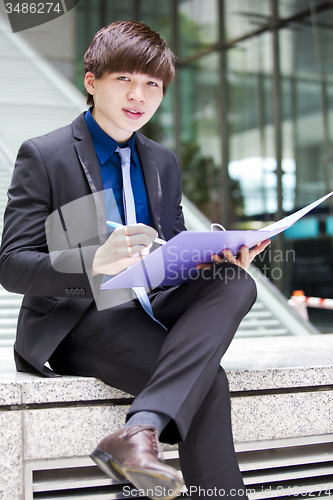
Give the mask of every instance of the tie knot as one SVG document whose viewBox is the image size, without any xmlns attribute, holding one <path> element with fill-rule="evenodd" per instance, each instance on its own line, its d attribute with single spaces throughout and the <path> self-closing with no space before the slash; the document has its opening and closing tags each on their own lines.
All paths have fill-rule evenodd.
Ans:
<svg viewBox="0 0 333 500">
<path fill-rule="evenodd" d="M 121 161 L 122 164 L 126 163 L 130 163 L 131 155 L 131 149 L 132 148 L 128 147 L 123 148 L 117 147 L 116 152 L 119 154 Z"/>
</svg>

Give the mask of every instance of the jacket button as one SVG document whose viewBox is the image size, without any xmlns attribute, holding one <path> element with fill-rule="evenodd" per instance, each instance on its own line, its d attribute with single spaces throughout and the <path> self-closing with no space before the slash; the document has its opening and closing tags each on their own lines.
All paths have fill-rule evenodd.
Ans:
<svg viewBox="0 0 333 500">
<path fill-rule="evenodd" d="M 66 294 L 69 295 L 71 294 L 71 292 L 69 288 L 66 288 L 65 291 Z"/>
<path fill-rule="evenodd" d="M 70 289 L 71 295 L 75 295 L 75 288 L 72 288 Z"/>
<path fill-rule="evenodd" d="M 80 289 L 79 288 L 75 288 L 75 293 L 76 295 L 80 295 Z"/>
<path fill-rule="evenodd" d="M 83 288 L 82 287 L 80 291 L 81 295 L 85 295 L 86 294 L 86 290 Z"/>
</svg>

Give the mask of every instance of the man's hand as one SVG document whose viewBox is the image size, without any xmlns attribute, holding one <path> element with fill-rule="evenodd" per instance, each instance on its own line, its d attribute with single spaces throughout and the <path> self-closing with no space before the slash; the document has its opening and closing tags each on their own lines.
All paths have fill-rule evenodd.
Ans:
<svg viewBox="0 0 333 500">
<path fill-rule="evenodd" d="M 140 260 L 140 256 L 149 254 L 149 250 L 158 234 L 156 230 L 143 224 L 139 223 L 115 229 L 105 243 L 99 247 L 95 254 L 93 262 L 93 275 L 102 274 L 115 275 L 136 263 Z"/>
<path fill-rule="evenodd" d="M 235 257 L 230 250 L 226 249 L 223 252 L 224 258 L 223 258 L 216 254 L 212 255 L 212 260 L 217 264 L 225 262 L 231 263 L 237 265 L 241 267 L 247 271 L 253 259 L 267 247 L 272 241 L 268 239 L 260 243 L 250 250 L 247 246 L 241 247 L 239 254 Z M 206 268 L 211 266 L 211 264 L 199 264 L 196 268 L 201 269 Z"/>
</svg>

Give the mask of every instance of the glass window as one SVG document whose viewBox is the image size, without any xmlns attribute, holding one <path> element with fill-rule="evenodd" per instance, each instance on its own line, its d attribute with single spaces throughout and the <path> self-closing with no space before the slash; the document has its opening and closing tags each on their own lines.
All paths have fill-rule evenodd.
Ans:
<svg viewBox="0 0 333 500">
<path fill-rule="evenodd" d="M 226 32 L 226 36 L 227 40 L 233 40 L 255 31 L 261 28 L 266 23 L 269 21 L 270 11 L 270 2 L 267 0 L 225 0 Z"/>
<path fill-rule="evenodd" d="M 106 25 L 112 22 L 117 20 L 121 21 L 123 20 L 134 19 L 134 6 L 132 0 L 112 0 L 112 2 L 105 0 L 101 0 L 102 4 L 100 8 L 101 8 L 102 26 Z"/>
<path fill-rule="evenodd" d="M 244 214 L 250 216 L 257 214 L 274 213 L 277 206 L 276 187 L 277 183 L 275 171 L 276 166 L 272 122 L 272 37 L 270 33 L 264 33 L 259 37 L 249 38 L 228 51 L 228 84 L 230 155 L 229 174 L 231 178 L 238 181 L 244 198 Z"/>
<path fill-rule="evenodd" d="M 330 67 L 329 60 L 332 56 L 330 48 L 326 48 L 326 44 L 331 45 L 333 32 L 328 33 L 315 26 L 308 26 L 301 23 L 296 29 L 286 29 L 281 31 L 281 60 L 285 61 L 281 66 L 283 74 L 284 132 L 284 141 L 288 146 L 288 152 L 294 151 L 295 169 L 295 206 L 302 206 L 307 204 L 331 190 L 331 173 L 330 155 L 326 153 L 330 148 L 330 142 L 332 138 L 332 129 L 330 117 L 332 115 L 331 86 Z M 287 82 L 289 82 L 289 93 L 287 89 Z"/>
<path fill-rule="evenodd" d="M 209 0 L 184 0 L 179 3 L 179 29 L 180 51 L 179 56 L 185 58 L 202 51 L 218 41 L 218 25 L 217 0 Z"/>
<path fill-rule="evenodd" d="M 171 2 L 165 1 L 164 2 L 153 0 L 138 0 L 138 9 L 139 19 L 143 21 L 147 24 L 153 29 L 159 32 L 171 47 L 172 45 L 172 31 L 171 8 L 172 7 Z"/>
<path fill-rule="evenodd" d="M 161 33 L 172 48 L 177 43 L 179 90 L 176 103 L 175 85 L 172 84 L 159 110 L 144 130 L 147 135 L 173 149 L 180 142 L 187 179 L 196 168 L 198 183 L 185 182 L 185 189 L 193 201 L 201 186 L 206 193 L 197 197 L 208 200 L 216 198 L 217 186 L 221 197 L 226 188 L 218 179 L 222 162 L 222 133 L 227 132 L 229 148 L 229 172 L 231 181 L 238 188 L 230 191 L 232 197 L 242 198 L 242 209 L 233 214 L 236 218 L 241 215 L 262 218 L 277 211 L 278 206 L 276 169 L 275 128 L 273 112 L 273 61 L 272 33 L 267 24 L 271 17 L 271 2 L 264 0 L 224 0 L 227 53 L 227 131 L 221 129 L 221 118 L 219 24 L 219 0 L 177 0 L 178 11 L 174 12 L 175 2 L 170 0 L 81 0 L 78 5 L 78 48 L 77 82 L 82 90 L 82 57 L 94 33 L 102 26 L 119 19 L 140 19 Z M 283 210 L 288 211 L 310 202 L 333 188 L 333 158 L 331 145 L 333 140 L 333 4 L 316 2 L 310 4 L 308 0 L 278 0 L 279 19 L 297 16 L 292 23 L 279 25 L 282 152 L 282 176 Z M 180 137 L 176 137 L 176 122 L 180 125 Z M 207 194 L 209 184 L 213 194 Z M 237 43 L 227 43 L 241 38 Z M 201 208 L 208 206 L 201 202 Z M 232 211 L 236 205 L 231 203 Z"/>
<path fill-rule="evenodd" d="M 283 18 L 287 18 L 298 14 L 304 12 L 309 11 L 310 7 L 310 3 L 309 0 L 279 0 L 279 17 Z"/>
<path fill-rule="evenodd" d="M 219 89 L 219 61 L 218 54 L 211 54 L 200 59 L 194 64 L 180 70 L 181 95 L 181 116 L 182 130 L 181 141 L 183 177 L 183 189 L 193 202 L 210 217 L 216 219 L 221 198 L 220 176 L 221 160 L 221 140 L 218 103 L 219 99 L 218 93 Z"/>
</svg>

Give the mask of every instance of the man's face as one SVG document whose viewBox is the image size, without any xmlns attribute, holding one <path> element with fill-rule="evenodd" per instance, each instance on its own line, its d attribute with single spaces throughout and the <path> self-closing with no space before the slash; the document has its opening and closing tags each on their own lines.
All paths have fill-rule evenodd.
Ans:
<svg viewBox="0 0 333 500">
<path fill-rule="evenodd" d="M 94 96 L 94 105 L 93 116 L 102 129 L 115 140 L 120 143 L 126 142 L 130 138 L 134 131 L 139 129 L 150 120 L 161 103 L 163 96 L 163 81 L 157 78 L 147 76 L 142 74 L 121 72 L 108 74 L 106 72 L 101 78 L 96 79 L 92 72 L 88 72 L 85 76 L 85 86 L 88 92 Z"/>
</svg>

